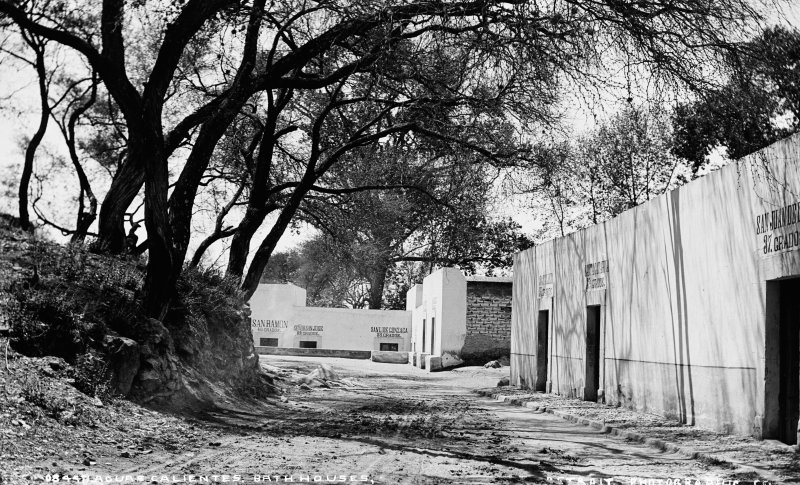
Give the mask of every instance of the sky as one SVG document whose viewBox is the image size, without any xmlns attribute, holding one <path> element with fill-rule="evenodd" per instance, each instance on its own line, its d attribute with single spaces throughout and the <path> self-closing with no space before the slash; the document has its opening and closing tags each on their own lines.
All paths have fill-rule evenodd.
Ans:
<svg viewBox="0 0 800 485">
<path fill-rule="evenodd" d="M 33 69 L 18 63 L 0 62 L 0 211 L 17 214 L 16 185 L 23 157 L 20 141 L 32 133 L 38 121 L 38 97 Z M 73 224 L 75 205 L 74 198 L 78 188 L 76 178 L 64 170 L 60 175 L 54 176 L 55 182 L 53 186 L 60 196 L 50 200 L 49 205 L 43 205 L 46 211 L 62 223 Z M 515 198 L 496 207 L 495 215 L 502 217 L 512 217 L 529 233 L 535 231 L 540 224 L 528 206 L 529 202 L 522 198 Z M 55 124 L 51 123 L 43 142 L 41 150 L 66 158 L 66 149 Z M 288 249 L 311 237 L 315 233 L 312 228 L 304 226 L 297 230 L 288 230 L 280 240 L 278 251 Z M 566 110 L 567 124 L 580 129 L 593 125 L 593 112 L 579 108 Z M 800 1 L 789 1 L 786 6 L 783 20 L 776 12 L 771 15 L 778 22 L 800 27 Z M 223 249 L 218 242 L 210 253 L 210 261 L 218 259 Z M 267 222 L 253 240 L 260 241 L 269 229 L 271 220 Z M 59 233 L 49 230 L 47 235 L 59 239 Z M 103 195 L 105 188 L 99 187 L 98 193 Z M 198 224 L 205 224 L 201 219 Z"/>
</svg>

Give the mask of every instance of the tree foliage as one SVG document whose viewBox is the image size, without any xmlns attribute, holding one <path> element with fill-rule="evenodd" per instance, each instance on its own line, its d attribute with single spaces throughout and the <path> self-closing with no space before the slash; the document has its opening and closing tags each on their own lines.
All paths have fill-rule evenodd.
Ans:
<svg viewBox="0 0 800 485">
<path fill-rule="evenodd" d="M 390 136 L 406 135 L 421 142 L 468 149 L 492 165 L 508 167 L 528 160 L 526 137 L 493 137 L 491 127 L 506 124 L 527 130 L 553 121 L 552 107 L 564 83 L 588 86 L 598 81 L 597 71 L 620 63 L 644 66 L 656 79 L 677 80 L 699 89 L 709 86 L 703 69 L 723 55 L 733 52 L 760 14 L 748 0 L 664 0 L 633 2 L 486 0 L 442 2 L 438 0 L 317 2 L 290 0 L 202 0 L 127 2 L 120 0 L 55 2 L 0 0 L 0 17 L 4 24 L 71 48 L 88 62 L 110 97 L 109 111 L 118 111 L 122 159 L 99 209 L 98 236 L 102 250 L 124 251 L 126 214 L 144 187 L 144 219 L 147 236 L 148 269 L 143 293 L 146 312 L 159 319 L 166 315 L 187 255 L 198 198 L 220 142 L 243 117 L 254 120 L 252 163 L 247 169 L 244 215 L 232 234 L 228 276 L 240 279 L 245 295 L 251 295 L 280 238 L 310 195 L 328 191 L 326 174 L 352 151 L 380 142 Z M 275 216 L 268 234 L 249 255 L 252 239 L 269 215 Z"/>
<path fill-rule="evenodd" d="M 542 199 L 552 227 L 545 226 L 544 234 L 563 235 L 572 230 L 605 221 L 658 195 L 685 182 L 689 171 L 685 161 L 672 154 L 673 144 L 670 113 L 658 109 L 628 104 L 621 111 L 571 143 L 561 143 L 551 147 L 553 161 L 538 190 L 545 195 Z"/>
<path fill-rule="evenodd" d="M 674 124 L 675 136 L 674 154 L 691 161 L 695 172 L 705 163 L 710 152 L 719 146 L 726 147 L 729 158 L 737 159 L 767 146 L 784 137 L 800 130 L 800 31 L 794 28 L 772 27 L 748 44 L 741 58 L 733 59 L 736 68 L 730 81 L 720 89 L 710 91 L 697 101 L 679 106 L 676 112 Z"/>
</svg>

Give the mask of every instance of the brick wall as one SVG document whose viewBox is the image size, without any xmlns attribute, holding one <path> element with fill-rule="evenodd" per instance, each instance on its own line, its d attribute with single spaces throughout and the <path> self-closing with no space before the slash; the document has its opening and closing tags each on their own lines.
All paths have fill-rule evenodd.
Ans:
<svg viewBox="0 0 800 485">
<path fill-rule="evenodd" d="M 461 358 L 470 363 L 483 363 L 504 355 L 508 356 L 510 351 L 511 319 L 511 306 L 512 284 L 508 282 L 483 282 L 467 281 L 467 290 L 466 338 Z"/>
</svg>

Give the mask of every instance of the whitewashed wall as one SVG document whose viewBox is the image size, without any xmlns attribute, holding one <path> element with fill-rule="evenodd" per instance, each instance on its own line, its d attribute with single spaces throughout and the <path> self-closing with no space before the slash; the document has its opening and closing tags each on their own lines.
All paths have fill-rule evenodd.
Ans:
<svg viewBox="0 0 800 485">
<path fill-rule="evenodd" d="M 361 310 L 317 307 L 306 307 L 306 291 L 294 285 L 260 284 L 250 301 L 251 311 L 251 324 L 255 345 L 259 346 L 261 338 L 279 338 L 278 347 L 287 348 L 299 347 L 299 341 L 317 341 L 317 348 L 344 350 L 379 350 L 381 343 L 398 343 L 398 351 L 409 351 L 411 335 L 411 312 L 386 310 Z"/>
<path fill-rule="evenodd" d="M 797 223 L 774 230 L 761 230 L 759 215 L 800 201 L 800 139 L 797 135 L 629 211 L 605 223 L 548 242 L 515 255 L 512 320 L 512 381 L 530 387 L 536 381 L 537 312 L 550 309 L 550 322 L 547 379 L 552 392 L 580 397 L 585 385 L 586 305 L 601 304 L 601 393 L 607 403 L 617 403 L 730 432 L 760 435 L 764 417 L 765 346 L 766 281 L 800 274 L 800 257 L 796 247 L 774 249 L 776 237 L 799 230 Z M 587 264 L 608 261 L 608 272 L 587 277 Z M 764 250 L 766 236 L 772 238 L 769 252 Z M 587 279 L 591 279 L 593 288 L 587 288 Z"/>
</svg>

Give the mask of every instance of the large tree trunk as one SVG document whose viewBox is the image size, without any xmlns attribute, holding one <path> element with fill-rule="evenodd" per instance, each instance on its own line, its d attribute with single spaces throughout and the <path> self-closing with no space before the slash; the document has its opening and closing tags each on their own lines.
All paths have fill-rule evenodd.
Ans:
<svg viewBox="0 0 800 485">
<path fill-rule="evenodd" d="M 176 283 L 181 269 L 180 265 L 176 265 L 173 253 L 172 236 L 169 221 L 167 196 L 169 187 L 167 158 L 164 149 L 159 118 L 152 117 L 142 121 L 141 129 L 129 136 L 129 163 L 133 162 L 144 166 L 146 171 L 145 178 L 145 225 L 147 232 L 148 261 L 144 287 L 144 309 L 147 315 L 158 320 L 163 320 L 174 297 Z"/>
<path fill-rule="evenodd" d="M 28 41 L 36 53 L 35 67 L 37 72 L 41 107 L 40 121 L 37 129 L 26 148 L 23 169 L 20 182 L 18 194 L 19 198 L 19 218 L 22 229 L 27 230 L 32 229 L 28 208 L 29 202 L 28 196 L 30 181 L 33 171 L 33 166 L 36 152 L 45 134 L 48 124 L 50 113 L 50 108 L 49 104 L 46 72 L 44 62 L 44 46 L 33 44 L 33 41 Z"/>
<path fill-rule="evenodd" d="M 166 157 L 157 145 L 149 151 L 145 164 L 147 171 L 144 189 L 145 196 L 144 213 L 144 220 L 147 231 L 147 273 L 144 286 L 144 304 L 146 314 L 158 320 L 163 320 L 175 295 L 175 285 L 180 274 L 181 265 L 176 263 L 173 251 L 167 199 L 167 192 L 169 188 L 169 176 Z"/>
<path fill-rule="evenodd" d="M 200 182 L 208 166 L 216 145 L 249 98 L 249 92 L 245 87 L 256 64 L 257 52 L 257 43 L 264 7 L 267 0 L 254 0 L 250 14 L 242 59 L 231 88 L 229 97 L 222 102 L 220 107 L 209 120 L 203 124 L 193 148 L 177 182 L 169 203 L 170 223 L 174 239 L 173 250 L 174 264 L 181 266 L 185 259 L 191 234 L 192 211 Z"/>
<path fill-rule="evenodd" d="M 126 248 L 126 234 L 124 224 L 125 213 L 139 192 L 144 183 L 145 173 L 142 161 L 133 157 L 129 146 L 128 156 L 116 174 L 101 206 L 98 227 L 99 246 L 101 250 L 116 253 L 123 253 Z M 129 134 L 129 139 L 134 136 Z"/>
<path fill-rule="evenodd" d="M 277 140 L 275 135 L 278 114 L 288 102 L 291 95 L 287 96 L 279 102 L 277 107 L 273 108 L 272 94 L 269 94 L 270 109 L 261 138 L 259 151 L 255 167 L 248 206 L 244 217 L 234 233 L 229 253 L 229 258 L 226 275 L 241 280 L 249 253 L 252 237 L 261 225 L 266 217 L 277 205 L 269 203 L 269 178 L 274 150 Z"/>
<path fill-rule="evenodd" d="M 174 252 L 175 264 L 182 265 L 185 259 L 191 235 L 191 229 L 192 211 L 200 182 L 208 166 L 217 143 L 223 135 L 246 99 L 243 97 L 226 102 L 222 112 L 204 124 L 199 133 L 195 144 L 176 184 L 173 193 L 169 200 L 169 209 L 170 223 L 174 240 Z"/>
<path fill-rule="evenodd" d="M 302 201 L 308 191 L 313 184 L 313 179 L 304 179 L 294 192 L 283 208 L 275 223 L 267 236 L 256 251 L 247 272 L 241 284 L 241 288 L 244 293 L 245 299 L 249 300 L 257 288 L 264 270 L 276 246 L 286 229 L 290 224 Z"/>
<path fill-rule="evenodd" d="M 252 239 L 255 233 L 261 225 L 269 212 L 269 210 L 249 206 L 244 217 L 237 227 L 232 239 L 229 251 L 229 257 L 226 272 L 226 276 L 240 280 L 244 274 L 244 270 L 246 265 Z"/>
<path fill-rule="evenodd" d="M 369 280 L 370 285 L 369 296 L 369 309 L 382 309 L 383 296 L 387 272 L 388 270 L 388 263 L 385 264 L 382 264 L 371 273 Z"/>
</svg>

